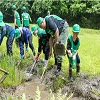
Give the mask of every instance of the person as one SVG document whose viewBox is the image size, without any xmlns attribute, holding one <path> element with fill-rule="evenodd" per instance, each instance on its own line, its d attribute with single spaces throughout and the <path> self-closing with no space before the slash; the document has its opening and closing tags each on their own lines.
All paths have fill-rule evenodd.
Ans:
<svg viewBox="0 0 100 100">
<path fill-rule="evenodd" d="M 14 4 L 12 7 L 12 10 L 14 14 L 14 27 L 15 29 L 21 26 L 20 16 L 18 12 L 16 10 L 16 6 Z M 15 39 L 15 43 L 18 48 L 19 44 L 17 43 L 19 43 L 18 39 Z"/>
<path fill-rule="evenodd" d="M 52 51 L 53 45 L 55 49 L 56 42 L 57 44 L 59 41 L 63 44 L 65 45 L 67 39 L 68 33 L 68 23 L 64 20 L 58 16 L 54 15 L 49 15 L 51 16 L 46 16 L 45 18 L 39 17 L 36 22 L 37 22 L 38 26 L 42 27 L 41 28 L 45 30 L 49 38 L 50 51 L 49 55 L 51 56 L 52 55 Z M 58 55 L 56 55 L 55 58 L 55 63 L 57 66 L 57 71 L 56 69 L 55 74 L 59 72 L 60 72 L 62 64 L 62 56 Z M 53 44 L 53 37 L 54 38 L 54 46 Z"/>
<path fill-rule="evenodd" d="M 72 72 L 72 68 L 76 68 L 76 72 L 79 76 L 80 72 L 80 58 L 78 54 L 78 50 L 80 45 L 80 41 L 78 37 L 80 30 L 80 26 L 78 24 L 74 24 L 72 28 L 72 30 L 73 34 L 68 37 L 67 44 L 67 54 L 69 61 L 69 77 L 70 81 L 73 81 Z"/>
<path fill-rule="evenodd" d="M 0 12 L 0 44 L 1 46 L 4 36 L 8 37 L 7 38 L 6 45 L 7 51 L 7 55 L 11 56 L 13 54 L 12 49 L 12 47 L 14 39 L 15 30 L 11 25 L 7 24 L 6 25 L 3 21 L 3 15 L 1 11 Z"/>
<path fill-rule="evenodd" d="M 22 27 L 27 27 L 28 29 L 30 25 L 29 21 L 33 22 L 32 21 L 30 16 L 26 11 L 26 7 L 23 6 L 22 9 L 23 12 L 21 16 L 22 16 Z"/>
<path fill-rule="evenodd" d="M 38 26 L 33 25 L 31 28 L 32 33 L 36 36 L 38 36 L 38 52 L 36 56 L 36 60 L 38 60 L 40 53 L 41 55 L 42 49 L 45 56 L 44 62 L 44 66 L 45 68 L 48 64 L 49 54 L 50 49 L 49 46 L 49 40 L 45 31 L 45 30 L 42 29 L 37 27 Z"/>
<path fill-rule="evenodd" d="M 16 6 L 14 4 L 12 7 L 12 10 L 14 14 L 14 25 L 15 29 L 21 26 L 20 17 L 19 13 L 16 11 Z"/>
<path fill-rule="evenodd" d="M 26 46 L 26 51 L 28 51 L 28 44 L 29 42 L 29 47 L 30 47 L 34 56 L 35 56 L 35 52 L 34 47 L 32 43 L 32 36 L 31 32 L 28 28 L 24 27 L 20 27 L 16 29 L 15 32 L 15 39 L 18 39 L 19 43 L 20 51 L 20 58 L 23 59 L 24 57 L 24 42 Z"/>
</svg>

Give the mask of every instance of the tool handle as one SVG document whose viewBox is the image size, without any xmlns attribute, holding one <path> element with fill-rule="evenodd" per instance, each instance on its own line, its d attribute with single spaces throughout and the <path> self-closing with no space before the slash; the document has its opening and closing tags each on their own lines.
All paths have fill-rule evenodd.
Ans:
<svg viewBox="0 0 100 100">
<path fill-rule="evenodd" d="M 10 73 L 5 70 L 1 68 L 0 67 L 0 71 L 5 72 L 3 73 L 8 74 Z"/>
</svg>

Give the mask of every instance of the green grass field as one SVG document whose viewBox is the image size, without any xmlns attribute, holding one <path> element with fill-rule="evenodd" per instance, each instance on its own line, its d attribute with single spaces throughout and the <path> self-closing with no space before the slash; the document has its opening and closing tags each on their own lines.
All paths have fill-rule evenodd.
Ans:
<svg viewBox="0 0 100 100">
<path fill-rule="evenodd" d="M 100 30 L 96 30 L 90 29 L 81 28 L 81 32 L 80 32 L 79 36 L 81 43 L 79 50 L 79 54 L 81 61 L 80 65 L 81 67 L 81 73 L 89 74 L 90 76 L 94 76 L 100 74 L 100 63 L 99 65 L 100 59 Z M 6 56 L 6 40 L 7 38 L 5 37 L 1 46 L 0 47 L 0 67 L 10 72 L 9 73 L 9 74 L 3 83 L 1 84 L 0 85 L 8 86 L 11 85 L 17 85 L 21 83 L 21 80 L 23 76 L 22 76 L 21 72 L 18 72 L 22 69 L 21 68 L 27 67 L 25 66 L 32 64 L 32 59 L 29 58 L 29 56 L 32 56 L 32 53 L 30 49 L 29 48 L 29 52 L 26 53 L 26 55 L 25 59 L 21 62 L 21 66 L 20 66 L 17 68 L 16 69 L 17 65 L 17 64 L 20 60 L 19 55 L 19 48 L 16 47 L 15 43 L 13 43 L 13 56 L 11 57 Z M 66 75 L 67 77 L 68 75 L 68 61 L 67 56 L 64 56 L 63 59 L 63 63 L 62 70 Z M 38 43 L 37 42 L 38 38 L 34 36 L 33 37 L 33 42 L 36 52 L 37 52 Z M 54 58 L 52 58 L 54 57 L 50 58 L 49 62 L 49 66 L 54 64 Z M 72 34 L 71 30 L 71 26 L 69 29 L 69 35 Z M 42 53 L 39 57 L 44 59 L 43 55 Z M 4 74 L 0 72 L 0 77 Z M 17 69 L 17 71 L 15 70 Z M 19 71 L 18 70 L 19 68 Z M 75 74 L 75 71 L 74 72 Z"/>
</svg>

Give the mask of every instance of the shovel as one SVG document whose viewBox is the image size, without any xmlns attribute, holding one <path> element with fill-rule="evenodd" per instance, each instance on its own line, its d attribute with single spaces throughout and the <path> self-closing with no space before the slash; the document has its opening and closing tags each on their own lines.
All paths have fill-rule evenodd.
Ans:
<svg viewBox="0 0 100 100">
<path fill-rule="evenodd" d="M 26 81 L 32 80 L 31 79 L 32 74 L 33 76 L 32 71 L 36 64 L 37 60 L 36 59 L 32 67 L 31 66 L 31 71 L 30 69 L 29 73 L 26 73 Z"/>
<path fill-rule="evenodd" d="M 65 48 L 64 43 L 63 45 L 60 41 L 55 44 L 55 48 L 53 49 L 55 49 L 55 53 L 56 55 L 65 56 Z"/>
<path fill-rule="evenodd" d="M 5 79 L 9 73 L 10 72 L 5 71 L 4 69 L 0 68 L 0 72 L 1 71 L 4 73 L 6 73 L 1 77 L 0 82 L 1 84 Z"/>
</svg>

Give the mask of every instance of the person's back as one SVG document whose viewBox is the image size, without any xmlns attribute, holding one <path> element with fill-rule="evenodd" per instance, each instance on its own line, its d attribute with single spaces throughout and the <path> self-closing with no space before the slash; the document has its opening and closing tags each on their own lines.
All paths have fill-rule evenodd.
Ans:
<svg viewBox="0 0 100 100">
<path fill-rule="evenodd" d="M 30 22 L 29 24 L 30 16 L 28 13 L 24 12 L 23 14 L 22 12 L 22 22 L 23 20 L 22 24 L 23 22 L 23 27 L 29 27 Z"/>
<path fill-rule="evenodd" d="M 9 24 L 5 23 L 6 32 L 6 36 L 7 36 L 15 29 Z"/>
<path fill-rule="evenodd" d="M 22 10 L 23 12 L 21 16 L 22 18 L 22 27 L 26 27 L 29 28 L 31 19 L 29 13 L 26 12 L 26 7 L 22 7 Z"/>
</svg>

